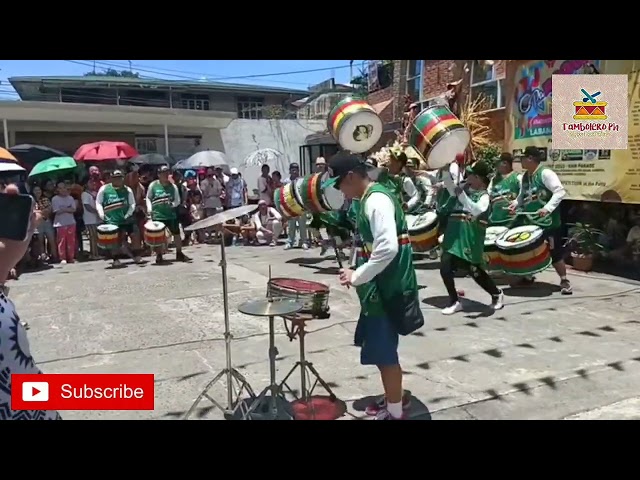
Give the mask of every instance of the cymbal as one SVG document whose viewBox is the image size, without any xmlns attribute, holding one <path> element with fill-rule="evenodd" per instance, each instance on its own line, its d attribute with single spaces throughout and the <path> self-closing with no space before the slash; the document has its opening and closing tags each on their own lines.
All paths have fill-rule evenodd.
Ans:
<svg viewBox="0 0 640 480">
<path fill-rule="evenodd" d="M 256 205 L 246 205 L 221 212 L 211 217 L 199 221 L 183 229 L 188 232 L 223 224 L 223 223 L 254 212 L 259 207 Z"/>
<path fill-rule="evenodd" d="M 251 301 L 241 304 L 238 308 L 239 311 L 244 314 L 254 316 L 264 316 L 268 317 L 273 316 L 277 316 L 290 315 L 298 312 L 303 309 L 303 304 L 289 299 L 274 299 L 270 300 L 266 299 L 265 300 Z"/>
</svg>

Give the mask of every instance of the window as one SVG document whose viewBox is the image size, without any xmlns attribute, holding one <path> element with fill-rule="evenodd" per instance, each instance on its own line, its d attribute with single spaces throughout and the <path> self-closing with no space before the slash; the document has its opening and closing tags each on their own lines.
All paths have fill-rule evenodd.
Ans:
<svg viewBox="0 0 640 480">
<path fill-rule="evenodd" d="M 263 119 L 264 98 L 258 97 L 238 97 L 237 102 L 238 118 L 243 119 Z"/>
<path fill-rule="evenodd" d="M 158 153 L 157 138 L 136 138 L 136 149 L 140 154 L 153 153 Z"/>
<path fill-rule="evenodd" d="M 483 98 L 486 103 L 485 110 L 491 110 L 504 108 L 505 104 L 504 85 L 504 79 L 497 79 L 496 74 L 495 61 L 479 60 L 474 60 L 471 67 L 471 102 L 475 101 L 479 98 Z"/>
<path fill-rule="evenodd" d="M 182 108 L 186 109 L 204 111 L 210 111 L 210 100 L 209 95 L 205 94 L 182 94 L 181 97 L 182 104 Z"/>
<path fill-rule="evenodd" d="M 410 95 L 413 102 L 419 102 L 422 100 L 422 96 L 424 61 L 422 60 L 410 60 L 409 63 L 407 77 L 407 94 Z"/>
</svg>

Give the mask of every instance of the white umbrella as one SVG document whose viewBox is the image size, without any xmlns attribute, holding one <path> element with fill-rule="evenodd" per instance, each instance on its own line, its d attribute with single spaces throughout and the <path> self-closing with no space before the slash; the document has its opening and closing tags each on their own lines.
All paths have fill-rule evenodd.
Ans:
<svg viewBox="0 0 640 480">
<path fill-rule="evenodd" d="M 5 172 L 25 172 L 26 170 L 22 167 L 16 163 L 11 161 L 12 162 L 0 162 L 0 173 Z"/>
<path fill-rule="evenodd" d="M 246 167 L 259 166 L 270 163 L 273 164 L 277 164 L 279 159 L 283 157 L 282 153 L 274 149 L 268 148 L 264 148 L 251 153 L 245 158 L 242 165 Z"/>
<path fill-rule="evenodd" d="M 228 165 L 226 157 L 224 153 L 217 151 L 209 150 L 198 152 L 186 159 L 179 162 L 176 166 L 176 168 L 183 169 L 195 169 L 206 168 L 225 167 Z"/>
</svg>

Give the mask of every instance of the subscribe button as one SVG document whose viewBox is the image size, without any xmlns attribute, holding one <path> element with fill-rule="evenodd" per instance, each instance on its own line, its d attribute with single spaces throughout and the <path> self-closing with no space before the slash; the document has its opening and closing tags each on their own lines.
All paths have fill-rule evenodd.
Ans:
<svg viewBox="0 0 640 480">
<path fill-rule="evenodd" d="M 21 374 L 13 374 L 11 378 L 11 410 L 154 410 L 154 374 L 38 374 L 33 375 Z"/>
</svg>

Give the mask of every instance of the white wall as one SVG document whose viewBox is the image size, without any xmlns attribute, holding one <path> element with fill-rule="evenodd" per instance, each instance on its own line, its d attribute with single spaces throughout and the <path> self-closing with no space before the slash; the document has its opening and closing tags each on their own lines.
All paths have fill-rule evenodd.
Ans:
<svg viewBox="0 0 640 480">
<path fill-rule="evenodd" d="M 277 164 L 270 164 L 271 171 L 278 170 L 285 176 L 290 163 L 300 163 L 299 147 L 305 144 L 305 140 L 307 136 L 324 131 L 326 127 L 326 121 L 288 120 L 248 120 L 236 119 L 226 128 L 220 131 L 225 153 L 231 166 L 235 166 L 239 169 L 246 181 L 250 192 L 257 188 L 257 180 L 260 175 L 260 166 L 246 167 L 243 163 L 246 157 L 251 153 L 264 148 L 272 148 L 284 154 Z M 213 150 L 218 148 L 210 147 L 205 143 L 205 137 L 203 137 L 202 145 Z"/>
</svg>

